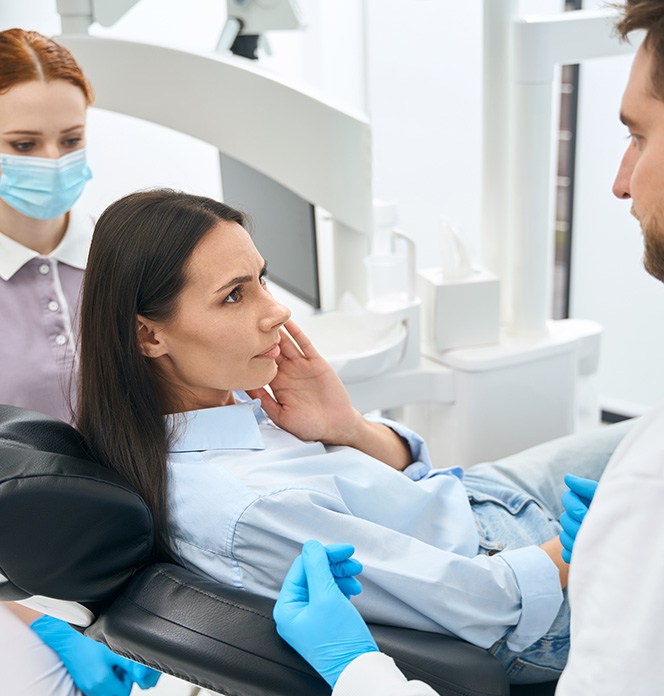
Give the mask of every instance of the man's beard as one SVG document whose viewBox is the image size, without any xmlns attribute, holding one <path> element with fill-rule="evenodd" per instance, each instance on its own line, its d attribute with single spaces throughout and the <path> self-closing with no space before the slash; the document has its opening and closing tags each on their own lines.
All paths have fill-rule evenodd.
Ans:
<svg viewBox="0 0 664 696">
<path fill-rule="evenodd" d="M 640 221 L 644 240 L 644 248 L 643 263 L 647 272 L 664 283 L 664 216 L 654 214 L 647 220 Z"/>
</svg>

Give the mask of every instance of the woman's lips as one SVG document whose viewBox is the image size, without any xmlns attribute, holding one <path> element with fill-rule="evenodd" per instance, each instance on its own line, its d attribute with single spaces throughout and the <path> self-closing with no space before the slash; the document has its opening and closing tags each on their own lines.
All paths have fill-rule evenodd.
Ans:
<svg viewBox="0 0 664 696">
<path fill-rule="evenodd" d="M 262 353 L 256 356 L 256 357 L 260 358 L 275 359 L 280 355 L 280 348 L 279 343 L 274 343 L 269 349 Z"/>
</svg>

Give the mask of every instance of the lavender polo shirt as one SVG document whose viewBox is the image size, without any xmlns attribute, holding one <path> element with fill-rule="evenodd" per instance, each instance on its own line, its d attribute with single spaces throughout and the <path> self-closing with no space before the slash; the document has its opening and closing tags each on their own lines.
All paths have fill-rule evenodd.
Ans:
<svg viewBox="0 0 664 696">
<path fill-rule="evenodd" d="M 71 420 L 69 395 L 75 384 L 72 377 L 78 319 L 78 305 L 81 286 L 94 224 L 91 216 L 72 209 L 66 233 L 57 248 L 47 256 L 42 256 L 0 233 L 0 402 L 32 409 L 67 421 Z"/>
</svg>

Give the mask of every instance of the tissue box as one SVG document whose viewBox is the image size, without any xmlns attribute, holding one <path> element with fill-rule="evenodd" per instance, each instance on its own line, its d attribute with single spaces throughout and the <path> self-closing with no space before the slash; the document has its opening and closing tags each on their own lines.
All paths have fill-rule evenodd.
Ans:
<svg viewBox="0 0 664 696">
<path fill-rule="evenodd" d="M 483 269 L 473 268 L 471 272 L 463 277 L 445 280 L 439 268 L 418 270 L 417 275 L 417 290 L 422 302 L 421 311 L 424 351 L 433 356 L 440 352 L 452 349 L 498 342 L 500 318 L 500 285 L 498 277 Z"/>
</svg>

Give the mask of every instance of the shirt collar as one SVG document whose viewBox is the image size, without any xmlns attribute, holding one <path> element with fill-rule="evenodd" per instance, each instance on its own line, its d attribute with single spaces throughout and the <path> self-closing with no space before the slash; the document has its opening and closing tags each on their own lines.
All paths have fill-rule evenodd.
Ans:
<svg viewBox="0 0 664 696">
<path fill-rule="evenodd" d="M 174 439 L 169 448 L 170 452 L 187 452 L 229 449 L 244 449 L 261 450 L 265 447 L 259 424 L 268 421 L 260 406 L 260 400 L 252 400 L 241 391 L 235 395 L 237 403 L 233 405 L 210 408 L 169 415 L 165 416 L 167 427 L 172 428 L 175 434 Z"/>
<path fill-rule="evenodd" d="M 94 222 L 91 216 L 74 208 L 69 213 L 69 220 L 66 232 L 59 244 L 48 256 L 64 264 L 83 270 L 86 264 L 94 226 Z M 30 260 L 41 256 L 39 253 L 0 233 L 0 278 L 7 281 Z"/>
</svg>

